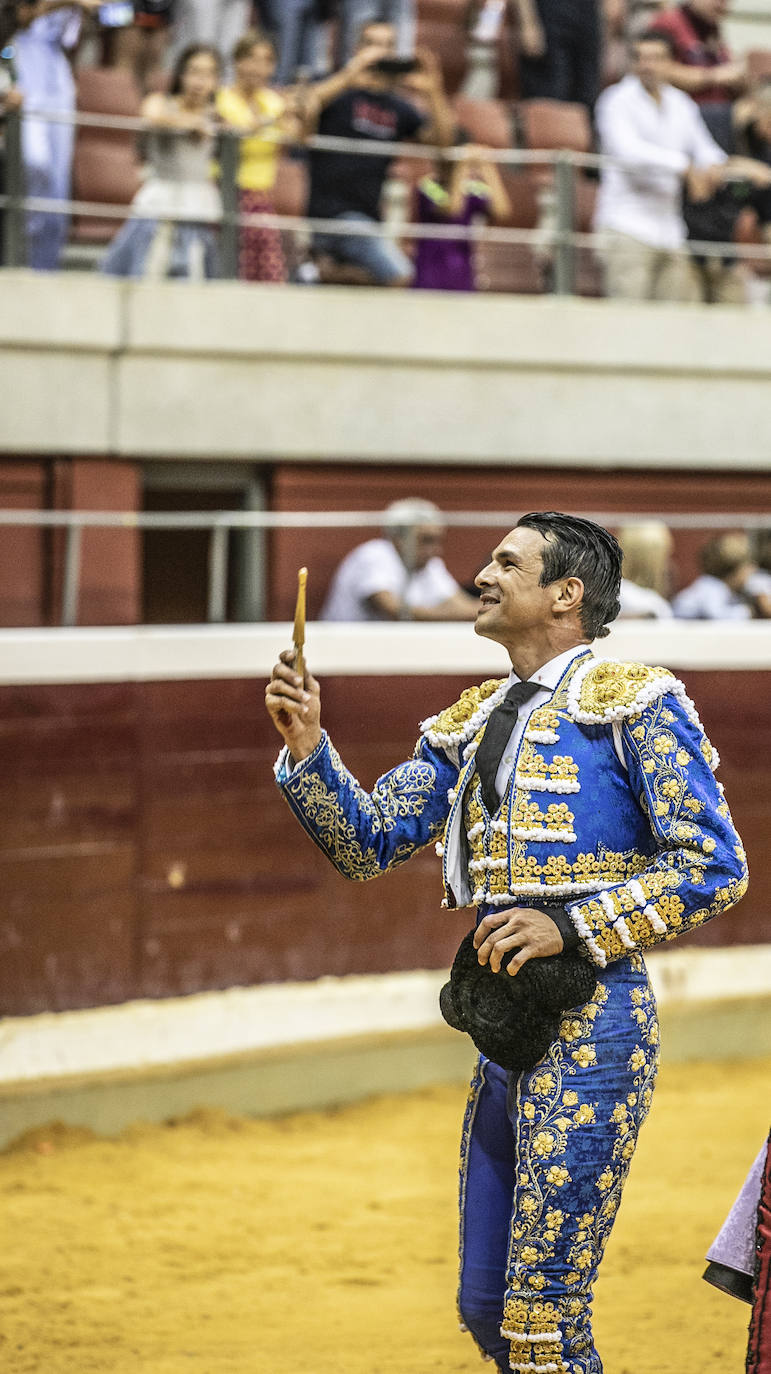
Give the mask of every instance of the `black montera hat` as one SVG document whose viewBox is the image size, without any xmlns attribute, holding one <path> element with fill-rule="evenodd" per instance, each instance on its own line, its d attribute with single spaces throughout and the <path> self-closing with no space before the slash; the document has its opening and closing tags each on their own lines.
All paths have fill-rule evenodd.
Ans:
<svg viewBox="0 0 771 1374">
<path fill-rule="evenodd" d="M 534 1067 L 557 1037 L 562 1013 L 582 1005 L 592 997 L 597 982 L 595 971 L 585 959 L 570 953 L 529 959 L 513 977 L 504 971 L 515 950 L 504 957 L 500 974 L 494 973 L 488 965 L 479 964 L 471 930 L 463 939 L 456 954 L 449 980 L 440 991 L 440 1010 L 445 1021 L 453 1028 L 468 1033 L 478 1050 L 505 1069 L 518 1072 Z"/>
</svg>

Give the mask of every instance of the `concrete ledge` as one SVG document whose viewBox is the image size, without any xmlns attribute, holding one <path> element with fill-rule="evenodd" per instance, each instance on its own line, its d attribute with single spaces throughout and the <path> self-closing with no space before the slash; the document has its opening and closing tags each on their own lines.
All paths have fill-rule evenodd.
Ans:
<svg viewBox="0 0 771 1374">
<path fill-rule="evenodd" d="M 0 630 L 0 684 L 26 683 L 134 681 L 268 676 L 280 650 L 291 643 L 291 624 L 275 622 L 258 625 Z M 506 676 L 511 666 L 503 648 L 474 634 L 471 624 L 356 624 L 309 623 L 307 630 L 307 656 L 316 674 L 364 677 L 368 675 L 464 674 L 470 681 L 493 675 Z M 759 671 L 771 669 L 771 637 L 766 622 L 721 622 L 718 634 L 713 623 L 673 621 L 618 621 L 608 637 L 595 647 L 599 656 L 638 660 L 679 670 Z"/>
<path fill-rule="evenodd" d="M 167 458 L 427 463 L 673 468 L 769 471 L 766 392 L 771 371 L 767 311 L 714 307 L 556 298 L 248 285 L 235 282 L 117 282 L 86 274 L 37 274 L 11 270 L 0 273 L 0 406 L 6 452 Z M 67 398 L 65 424 L 59 398 Z"/>
</svg>

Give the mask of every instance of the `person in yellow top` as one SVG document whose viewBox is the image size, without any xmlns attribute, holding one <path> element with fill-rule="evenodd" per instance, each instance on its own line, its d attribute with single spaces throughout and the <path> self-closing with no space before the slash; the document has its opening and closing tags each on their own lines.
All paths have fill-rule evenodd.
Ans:
<svg viewBox="0 0 771 1374">
<path fill-rule="evenodd" d="M 239 210 L 241 214 L 275 213 L 272 195 L 283 136 L 290 131 L 290 117 L 286 98 L 268 85 L 275 69 L 276 55 L 272 43 L 257 31 L 246 32 L 234 47 L 232 55 L 235 77 L 232 86 L 220 89 L 216 98 L 217 112 L 224 123 L 245 133 L 241 140 L 238 172 Z M 242 227 L 239 238 L 239 278 L 250 281 L 285 282 L 286 268 L 280 233 L 277 229 L 264 227 Z"/>
</svg>

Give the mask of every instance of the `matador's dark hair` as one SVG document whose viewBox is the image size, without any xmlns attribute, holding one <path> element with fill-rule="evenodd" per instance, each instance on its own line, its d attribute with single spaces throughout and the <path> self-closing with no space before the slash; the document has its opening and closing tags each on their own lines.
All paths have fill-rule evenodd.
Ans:
<svg viewBox="0 0 771 1374">
<path fill-rule="evenodd" d="M 584 597 L 580 607 L 580 615 L 585 634 L 591 640 L 609 635 L 608 623 L 616 619 L 620 608 L 619 595 L 623 554 L 618 541 L 608 530 L 585 518 L 554 512 L 535 512 L 523 516 L 517 521 L 517 526 L 531 528 L 542 534 L 546 541 L 540 585 L 544 586 L 570 576 L 580 578 L 584 585 Z"/>
</svg>

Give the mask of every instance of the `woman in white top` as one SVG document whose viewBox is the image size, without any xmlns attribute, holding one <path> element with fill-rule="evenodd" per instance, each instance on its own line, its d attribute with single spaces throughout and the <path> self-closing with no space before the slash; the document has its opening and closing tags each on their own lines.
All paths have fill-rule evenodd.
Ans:
<svg viewBox="0 0 771 1374">
<path fill-rule="evenodd" d="M 144 100 L 141 113 L 150 130 L 147 141 L 150 174 L 131 204 L 132 217 L 124 224 L 109 247 L 100 269 L 107 274 L 130 277 L 186 277 L 199 279 L 218 276 L 217 225 L 221 216 L 220 195 L 211 178 L 216 126 L 214 100 L 220 73 L 219 53 L 207 45 L 193 45 L 181 54 L 171 78 L 169 95 L 151 94 Z"/>
</svg>

